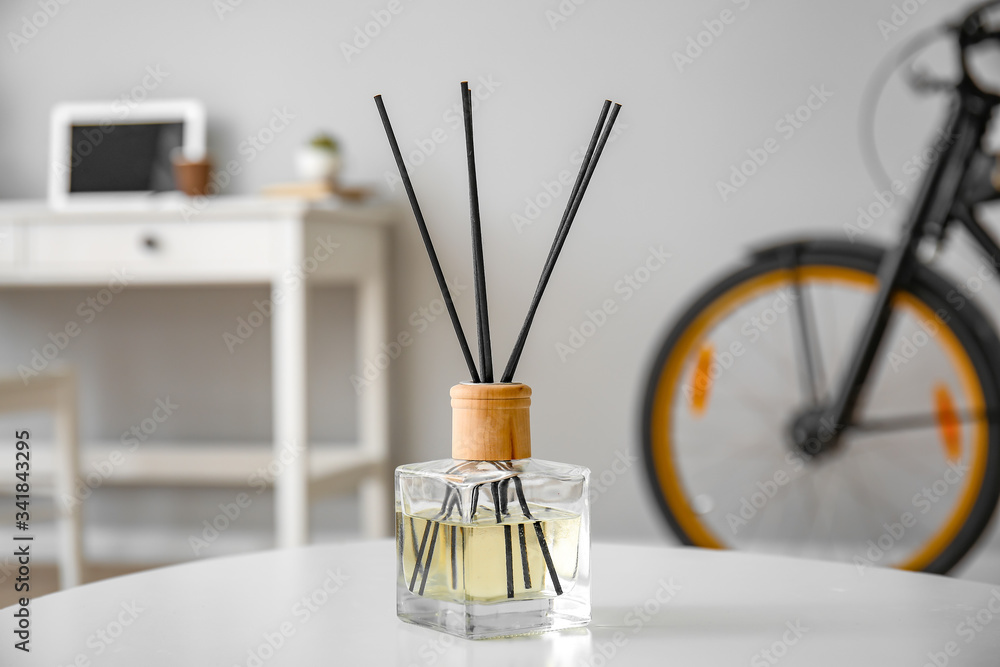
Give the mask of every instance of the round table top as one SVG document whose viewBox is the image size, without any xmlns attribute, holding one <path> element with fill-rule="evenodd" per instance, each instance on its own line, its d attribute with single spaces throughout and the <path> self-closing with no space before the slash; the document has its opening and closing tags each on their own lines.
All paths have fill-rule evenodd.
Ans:
<svg viewBox="0 0 1000 667">
<path fill-rule="evenodd" d="M 593 622 L 586 628 L 515 638 L 468 641 L 398 621 L 395 614 L 394 546 L 388 540 L 309 547 L 198 561 L 98 582 L 32 600 L 30 655 L 13 649 L 11 608 L 0 611 L 2 665 L 169 667 L 196 665 L 259 667 L 321 665 L 392 665 L 420 667 L 464 665 L 727 665 L 892 666 L 994 665 L 1000 660 L 1000 587 L 937 576 L 797 559 L 695 549 L 596 544 L 593 551 Z"/>
</svg>

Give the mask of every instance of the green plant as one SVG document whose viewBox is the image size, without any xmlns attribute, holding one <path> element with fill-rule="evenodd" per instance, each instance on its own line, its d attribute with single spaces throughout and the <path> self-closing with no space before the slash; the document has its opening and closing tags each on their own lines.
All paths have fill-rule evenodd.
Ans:
<svg viewBox="0 0 1000 667">
<path fill-rule="evenodd" d="M 317 135 L 310 140 L 309 145 L 317 149 L 323 150 L 335 153 L 339 151 L 339 144 L 337 140 L 328 134 L 322 133 Z"/>
</svg>

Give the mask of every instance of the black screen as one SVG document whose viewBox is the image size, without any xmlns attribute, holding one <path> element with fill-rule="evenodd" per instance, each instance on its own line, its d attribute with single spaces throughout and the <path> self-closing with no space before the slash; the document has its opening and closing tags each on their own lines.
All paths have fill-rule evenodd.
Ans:
<svg viewBox="0 0 1000 667">
<path fill-rule="evenodd" d="M 170 152 L 183 145 L 183 122 L 72 126 L 72 153 L 70 175 L 70 192 L 168 191 L 175 189 Z"/>
</svg>

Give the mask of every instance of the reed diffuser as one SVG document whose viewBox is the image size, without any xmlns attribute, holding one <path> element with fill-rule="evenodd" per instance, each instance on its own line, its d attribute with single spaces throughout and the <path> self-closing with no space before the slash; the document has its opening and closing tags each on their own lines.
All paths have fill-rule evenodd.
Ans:
<svg viewBox="0 0 1000 667">
<path fill-rule="evenodd" d="M 415 219 L 472 379 L 452 388 L 452 458 L 398 467 L 395 472 L 397 575 L 397 614 L 403 620 L 471 639 L 523 634 L 586 625 L 590 619 L 589 469 L 531 458 L 529 412 L 531 388 L 512 381 L 534 316 L 600 156 L 608 140 L 621 105 L 605 102 L 518 336 L 499 383 L 494 381 L 473 135 L 471 94 L 467 82 L 461 83 L 467 149 L 479 367 L 474 360 L 411 183 L 381 96 L 374 97 Z"/>
</svg>

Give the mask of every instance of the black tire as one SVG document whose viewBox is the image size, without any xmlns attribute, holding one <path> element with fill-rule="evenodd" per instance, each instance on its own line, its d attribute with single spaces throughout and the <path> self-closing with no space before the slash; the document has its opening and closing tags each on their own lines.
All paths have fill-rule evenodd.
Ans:
<svg viewBox="0 0 1000 667">
<path fill-rule="evenodd" d="M 988 451 L 984 478 L 971 512 L 953 540 L 923 569 L 928 572 L 945 574 L 957 565 L 987 528 L 1000 496 L 1000 430 L 997 416 L 1000 412 L 1000 388 L 996 374 L 1000 366 L 1000 340 L 978 307 L 966 299 L 957 308 L 946 296 L 956 293 L 953 285 L 926 266 L 919 265 L 903 289 L 937 311 L 945 313 L 944 320 L 966 351 L 981 385 L 988 417 Z M 872 245 L 834 240 L 812 240 L 783 244 L 751 254 L 748 265 L 719 280 L 699 297 L 682 314 L 659 349 L 647 380 L 641 418 L 644 461 L 650 489 L 662 514 L 674 534 L 686 545 L 699 546 L 683 529 L 666 497 L 654 463 L 653 413 L 663 369 L 684 332 L 701 312 L 734 287 L 759 275 L 776 270 L 793 268 L 796 254 L 800 264 L 830 265 L 876 274 L 885 250 Z"/>
</svg>

